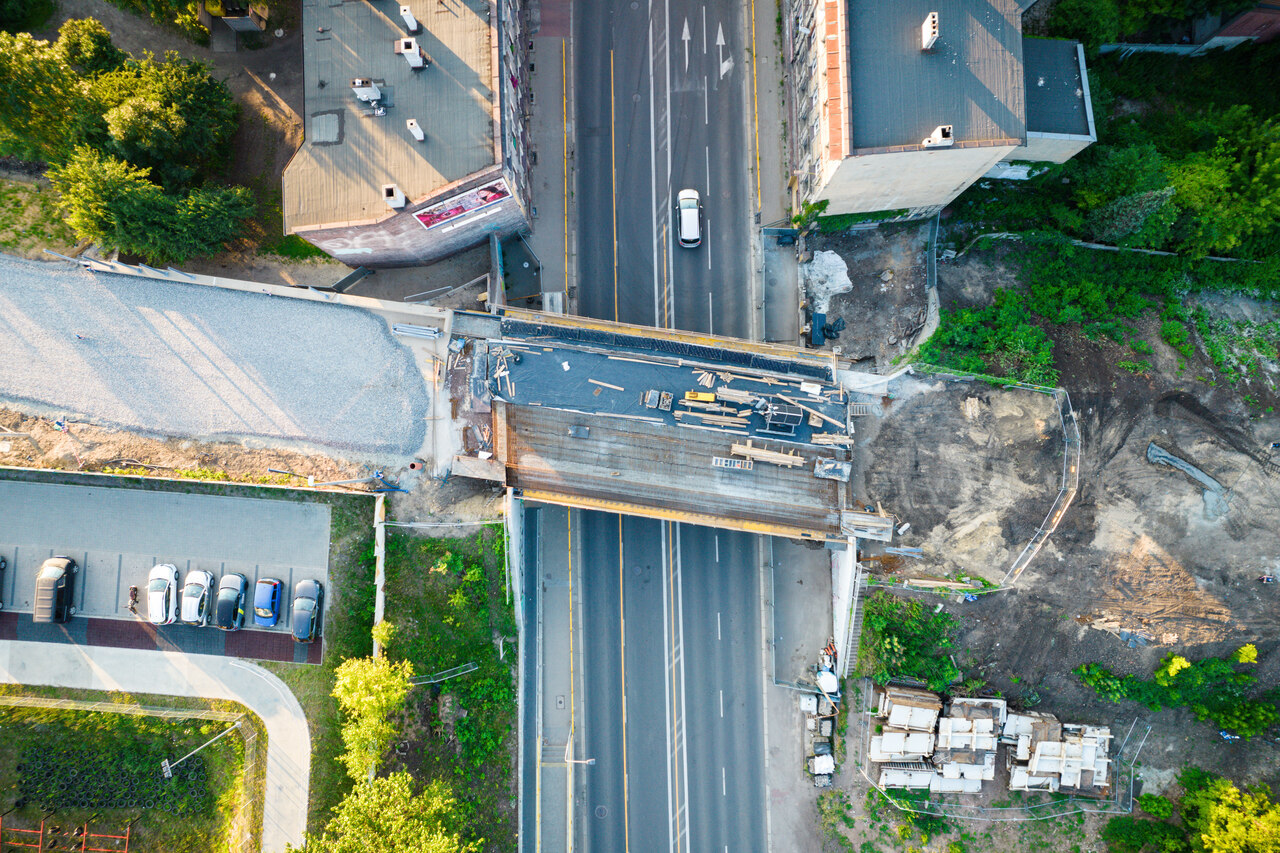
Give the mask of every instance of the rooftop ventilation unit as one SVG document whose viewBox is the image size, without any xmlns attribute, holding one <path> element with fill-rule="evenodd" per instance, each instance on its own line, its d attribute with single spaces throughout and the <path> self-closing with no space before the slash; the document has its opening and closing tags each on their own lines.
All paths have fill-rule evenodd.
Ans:
<svg viewBox="0 0 1280 853">
<path fill-rule="evenodd" d="M 399 209 L 404 207 L 406 203 L 406 198 L 404 194 L 396 184 L 387 184 L 382 187 L 383 197 L 389 207 L 393 209 Z"/>
<path fill-rule="evenodd" d="M 931 49 L 937 40 L 939 33 L 939 16 L 937 12 L 930 12 L 926 17 L 922 26 L 922 50 L 926 51 Z"/>
<path fill-rule="evenodd" d="M 351 87 L 359 100 L 372 103 L 381 99 L 381 92 L 379 88 L 371 79 L 361 78 L 356 78 L 351 81 Z"/>
<path fill-rule="evenodd" d="M 406 60 L 411 68 L 416 71 L 421 70 L 429 65 L 430 61 L 426 53 L 413 38 L 401 38 L 396 41 L 396 52 L 400 53 Z"/>
<path fill-rule="evenodd" d="M 952 145 L 954 141 L 952 135 L 953 127 L 950 125 L 942 125 L 935 128 L 931 136 L 923 140 L 921 144 L 925 148 L 948 147 Z"/>
<path fill-rule="evenodd" d="M 423 142 L 425 139 L 425 134 L 418 122 L 414 119 L 407 119 L 406 124 L 409 131 L 418 142 Z"/>
<path fill-rule="evenodd" d="M 420 25 L 408 5 L 400 5 L 400 14 L 405 24 L 407 32 L 411 34 L 417 34 L 420 30 Z"/>
</svg>

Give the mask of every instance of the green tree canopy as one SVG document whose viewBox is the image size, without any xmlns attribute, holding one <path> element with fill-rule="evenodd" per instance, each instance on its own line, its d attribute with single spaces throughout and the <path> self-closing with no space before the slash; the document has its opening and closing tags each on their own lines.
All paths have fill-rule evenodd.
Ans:
<svg viewBox="0 0 1280 853">
<path fill-rule="evenodd" d="M 60 26 L 58 39 L 54 44 L 54 53 L 77 73 L 89 77 L 119 68 L 129 58 L 128 54 L 114 45 L 110 32 L 96 19 L 68 19 Z"/>
<path fill-rule="evenodd" d="M 482 842 L 468 843 L 462 840 L 455 796 L 441 780 L 435 780 L 419 792 L 408 773 L 400 772 L 357 784 L 353 790 L 333 811 L 333 816 L 320 837 L 309 836 L 305 846 L 306 853 L 478 853 Z"/>
<path fill-rule="evenodd" d="M 0 31 L 0 154 L 12 154 L 27 159 L 57 162 L 74 149 L 83 117 L 90 110 L 87 85 L 61 58 L 48 42 L 35 39 L 26 33 L 11 34 Z"/>
<path fill-rule="evenodd" d="M 346 718 L 341 730 L 345 751 L 340 757 L 350 776 L 359 781 L 365 779 L 370 771 L 377 768 L 396 733 L 390 717 L 402 710 L 409 692 L 412 667 L 407 661 L 392 662 L 386 656 L 375 658 L 355 658 L 344 661 L 337 669 L 333 694 Z"/>
<path fill-rule="evenodd" d="M 1188 827 L 1192 850 L 1207 853 L 1274 853 L 1280 849 L 1280 805 L 1270 802 L 1269 789 L 1264 786 L 1243 792 L 1228 780 L 1218 778 L 1201 790 L 1187 793 L 1183 799 L 1183 817 Z"/>
<path fill-rule="evenodd" d="M 169 194 L 149 179 L 149 169 L 133 167 L 119 158 L 108 156 L 82 145 L 66 162 L 49 170 L 49 179 L 60 195 L 58 204 L 78 238 L 147 258 L 151 263 L 179 262 L 193 255 L 213 253 L 239 232 L 240 224 L 254 212 L 253 198 L 247 188 L 200 188 L 181 195 Z"/>
</svg>

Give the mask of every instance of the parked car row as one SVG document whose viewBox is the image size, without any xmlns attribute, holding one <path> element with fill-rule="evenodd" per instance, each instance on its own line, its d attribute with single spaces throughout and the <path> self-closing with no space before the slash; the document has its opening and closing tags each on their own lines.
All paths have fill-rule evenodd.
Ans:
<svg viewBox="0 0 1280 853">
<path fill-rule="evenodd" d="M 226 573 L 216 584 L 214 574 L 204 570 L 190 570 L 180 586 L 178 569 L 173 564 L 158 564 L 150 570 L 146 591 L 148 620 L 156 626 L 179 622 L 200 628 L 211 623 L 222 630 L 234 631 L 244 627 L 247 607 L 252 610 L 254 626 L 274 627 L 279 623 L 284 586 L 280 579 L 260 578 L 254 586 L 252 602 L 248 603 L 249 583 L 243 573 Z M 46 560 L 37 574 L 33 619 L 37 622 L 66 622 L 75 614 L 74 583 L 80 568 L 71 557 L 58 556 Z M 309 579 L 296 583 L 292 605 L 292 635 L 298 642 L 312 642 L 319 636 L 324 596 L 323 584 Z"/>
</svg>

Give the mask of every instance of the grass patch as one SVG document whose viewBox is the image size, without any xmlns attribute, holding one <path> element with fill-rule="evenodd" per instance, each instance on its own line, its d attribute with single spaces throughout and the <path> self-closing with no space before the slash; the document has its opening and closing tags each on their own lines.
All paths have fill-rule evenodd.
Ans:
<svg viewBox="0 0 1280 853">
<path fill-rule="evenodd" d="M 816 220 L 819 231 L 826 233 L 836 233 L 846 230 L 854 225 L 871 222 L 878 222 L 904 216 L 908 213 L 908 208 L 891 210 L 823 216 L 818 216 Z"/>
<path fill-rule="evenodd" d="M 65 223 L 56 207 L 57 192 L 45 184 L 0 179 L 0 249 L 14 254 L 36 256 L 45 248 L 65 254 L 73 250 L 77 242 L 71 228 Z"/>
<path fill-rule="evenodd" d="M 265 244 L 260 250 L 260 254 L 273 255 L 293 260 L 303 260 L 315 258 L 326 258 L 330 257 L 327 253 L 294 234 L 288 234 L 273 243 Z"/>
<path fill-rule="evenodd" d="M 136 817 L 132 832 L 139 848 L 173 851 L 202 851 L 231 846 L 233 826 L 242 807 L 244 762 L 243 743 L 235 736 L 220 740 L 180 766 L 171 780 L 162 778 L 160 760 L 179 758 L 228 726 L 222 721 L 176 720 L 122 714 L 0 706 L 0 722 L 6 734 L 0 745 L 0 782 L 9 793 L 5 805 L 15 808 L 11 821 L 34 828 L 49 811 L 65 824 L 83 823 L 93 814 L 96 825 L 121 828 Z"/>
<path fill-rule="evenodd" d="M 416 695 L 421 729 L 404 733 L 411 746 L 403 761 L 422 781 L 443 780 L 455 791 L 470 838 L 484 837 L 490 850 L 516 850 L 513 775 L 514 745 L 512 741 L 516 718 L 515 669 L 517 628 L 505 588 L 505 539 L 502 527 L 492 526 L 466 539 L 432 539 L 392 533 L 387 539 L 387 618 L 398 629 L 386 652 L 394 658 L 412 661 L 417 675 L 426 675 L 474 662 L 477 670 L 437 685 L 421 687 Z"/>
</svg>

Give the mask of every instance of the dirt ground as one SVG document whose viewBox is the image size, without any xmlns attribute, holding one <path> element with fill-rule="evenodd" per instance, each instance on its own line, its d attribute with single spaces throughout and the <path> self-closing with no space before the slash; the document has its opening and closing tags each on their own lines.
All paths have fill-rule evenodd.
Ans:
<svg viewBox="0 0 1280 853">
<path fill-rule="evenodd" d="M 925 322 L 927 305 L 925 255 L 930 224 L 914 223 L 834 234 L 815 234 L 808 239 L 806 248 L 814 252 L 835 251 L 847 265 L 851 290 L 831 297 L 827 317 L 828 324 L 842 317 L 847 325 L 836 340 L 828 340 L 823 348 L 840 347 L 844 356 L 856 362 L 874 359 L 877 368 L 886 368 L 891 359 L 908 350 Z M 801 278 L 804 282 L 805 265 L 801 265 Z"/>
<path fill-rule="evenodd" d="M 90 472 L 124 471 L 151 476 L 193 478 L 304 487 L 308 475 L 320 483 L 368 477 L 376 469 L 362 461 L 341 459 L 265 443 L 202 442 L 183 438 L 141 435 L 72 422 L 59 429 L 54 420 L 0 408 L 0 466 L 53 469 Z M 396 520 L 441 525 L 428 530 L 432 536 L 464 536 L 474 532 L 474 523 L 501 517 L 503 492 L 479 481 L 454 476 L 445 482 L 415 470 L 382 470 L 387 479 L 406 491 L 389 493 L 389 515 Z M 299 477 L 271 473 L 270 469 L 292 472 Z"/>
<path fill-rule="evenodd" d="M 1203 767 L 1244 783 L 1280 783 L 1280 738 L 1230 744 L 1183 708 L 1153 712 L 1132 702 L 1104 703 L 1070 671 L 1082 663 L 1099 662 L 1118 673 L 1149 674 L 1171 651 L 1194 658 L 1228 655 L 1245 642 L 1257 645 L 1259 687 L 1280 685 L 1280 622 L 1276 621 L 1278 586 L 1258 583 L 1256 577 L 1280 570 L 1280 469 L 1270 459 L 1272 441 L 1280 441 L 1274 373 L 1271 363 L 1234 385 L 1215 369 L 1197 332 L 1195 356 L 1186 360 L 1160 340 L 1158 318 L 1134 322 L 1140 337 L 1152 345 L 1151 370 L 1137 375 L 1116 365 L 1139 358 L 1126 346 L 1050 326 L 1056 360 L 1077 416 L 1082 445 L 1079 493 L 1054 535 L 1012 589 L 967 602 L 912 592 L 962 619 L 954 656 L 968 678 L 980 678 L 1015 705 L 1053 713 L 1064 721 L 1110 725 L 1120 738 L 1136 719 L 1139 733 L 1152 726 L 1137 763 L 1143 791 L 1165 791 L 1184 765 Z M 923 559 L 898 561 L 897 573 L 978 575 L 996 581 L 1044 517 L 1056 495 L 1062 463 L 1060 430 L 1048 399 L 1024 391 L 918 377 L 894 391 L 884 419 L 862 418 L 864 457 L 860 492 L 913 526 L 896 544 L 922 547 Z M 965 823 L 971 849 L 1043 850 L 1102 849 L 1094 834 L 1104 821 L 1092 816 L 1079 825 L 1069 818 L 1021 827 Z M 988 303 L 993 289 L 1018 283 L 1002 249 L 963 257 L 939 267 L 939 294 L 943 310 Z M 866 849 L 902 850 L 895 828 L 902 816 L 884 808 L 877 819 L 864 806 L 866 783 L 853 767 L 837 779 L 853 798 L 859 828 L 848 836 Z M 1200 298 L 1209 315 L 1258 324 L 1276 319 L 1275 307 L 1238 296 Z M 1226 514 L 1215 518 L 1203 484 L 1185 472 L 1147 461 L 1152 444 L 1180 458 L 1222 485 Z M 960 837 L 954 832 L 937 838 L 940 843 Z"/>
</svg>

